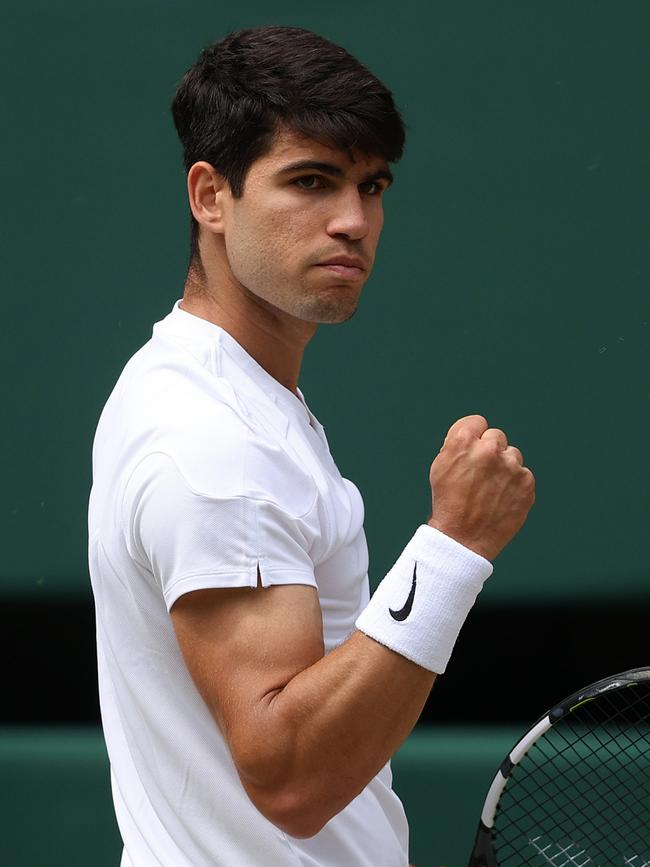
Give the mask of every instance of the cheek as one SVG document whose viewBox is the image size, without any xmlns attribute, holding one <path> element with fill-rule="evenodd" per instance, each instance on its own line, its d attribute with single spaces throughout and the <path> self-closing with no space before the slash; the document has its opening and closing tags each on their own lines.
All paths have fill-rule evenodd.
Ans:
<svg viewBox="0 0 650 867">
<path fill-rule="evenodd" d="M 258 294 L 267 295 L 273 292 L 273 288 L 287 283 L 296 270 L 300 261 L 302 249 L 300 227 L 288 216 L 273 211 L 253 220 L 245 219 L 237 219 L 225 236 L 225 245 L 231 271 L 237 281 Z"/>
<path fill-rule="evenodd" d="M 303 237 L 301 222 L 295 214 L 278 212 L 274 212 L 268 215 L 261 228 L 261 233 L 267 247 L 273 249 L 277 255 L 290 257 L 296 253 L 296 246 Z"/>
<path fill-rule="evenodd" d="M 293 258 L 299 253 L 302 245 L 310 237 L 310 221 L 307 213 L 303 211 L 298 212 L 294 209 L 275 209 L 256 214 L 254 219 L 239 223 L 235 226 L 238 246 L 244 246 L 252 255 L 269 255 L 272 251 L 276 257 Z M 280 266 L 283 261 L 276 261 L 275 265 Z"/>
</svg>

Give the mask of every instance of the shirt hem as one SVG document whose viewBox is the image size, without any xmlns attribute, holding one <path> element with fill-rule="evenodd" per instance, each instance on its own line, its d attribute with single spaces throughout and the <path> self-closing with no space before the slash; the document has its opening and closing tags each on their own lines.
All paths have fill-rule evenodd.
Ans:
<svg viewBox="0 0 650 867">
<path fill-rule="evenodd" d="M 182 595 L 196 590 L 207 589 L 231 589 L 246 587 L 253 588 L 257 586 L 257 563 L 252 570 L 236 573 L 230 572 L 214 572 L 192 575 L 175 581 L 173 586 L 167 588 L 163 593 L 168 612 L 173 605 Z M 263 575 L 262 586 L 266 587 L 274 585 L 306 585 L 317 587 L 313 573 L 304 571 L 277 569 L 265 569 Z M 219 581 L 221 575 L 227 580 Z"/>
</svg>

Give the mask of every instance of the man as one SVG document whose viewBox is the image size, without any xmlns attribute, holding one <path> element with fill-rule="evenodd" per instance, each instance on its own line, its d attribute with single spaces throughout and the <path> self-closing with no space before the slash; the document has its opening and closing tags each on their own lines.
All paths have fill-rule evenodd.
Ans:
<svg viewBox="0 0 650 867">
<path fill-rule="evenodd" d="M 533 501 L 534 480 L 518 449 L 478 414 L 455 422 L 431 468 L 433 510 L 369 601 L 362 500 L 354 484 L 340 477 L 322 430 L 297 386 L 303 353 L 319 322 L 343 322 L 353 314 L 370 272 L 382 226 L 382 195 L 392 178 L 389 165 L 402 155 L 403 127 L 389 91 L 344 50 L 305 30 L 272 27 L 240 32 L 206 48 L 180 84 L 172 108 L 184 150 L 192 225 L 192 256 L 183 298 L 154 330 L 153 337 L 128 363 L 104 409 L 96 434 L 90 514 L 90 567 L 96 603 L 100 692 L 116 812 L 124 842 L 123 867 L 288 867 L 405 867 L 409 834 L 402 806 L 391 787 L 389 760 L 415 725 L 435 678 L 444 670 L 458 632 L 499 551 L 520 528 Z"/>
</svg>

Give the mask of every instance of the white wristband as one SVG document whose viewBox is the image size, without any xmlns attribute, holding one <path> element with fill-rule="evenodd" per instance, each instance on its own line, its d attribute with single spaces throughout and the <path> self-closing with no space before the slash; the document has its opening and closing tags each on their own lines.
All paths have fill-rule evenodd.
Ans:
<svg viewBox="0 0 650 867">
<path fill-rule="evenodd" d="M 422 525 L 418 529 L 390 571 L 378 586 L 369 603 L 356 620 L 356 627 L 365 634 L 421 666 L 439 674 L 444 672 L 462 625 L 485 581 L 492 574 L 492 563 L 441 532 L 427 525 Z"/>
</svg>

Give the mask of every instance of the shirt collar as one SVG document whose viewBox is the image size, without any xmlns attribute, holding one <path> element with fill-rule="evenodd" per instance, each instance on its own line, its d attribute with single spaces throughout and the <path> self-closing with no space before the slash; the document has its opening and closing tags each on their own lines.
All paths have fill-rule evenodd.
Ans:
<svg viewBox="0 0 650 867">
<path fill-rule="evenodd" d="M 297 394 L 289 390 L 267 372 L 235 339 L 231 334 L 221 327 L 181 308 L 179 299 L 174 305 L 171 311 L 163 321 L 165 330 L 174 335 L 219 345 L 240 369 L 284 412 L 291 418 L 303 425 L 312 425 L 320 434 L 324 429 L 309 409 L 301 391 L 297 388 Z M 214 374 L 221 375 L 222 371 L 214 370 Z M 205 365 L 207 360 L 200 358 L 201 362 Z"/>
</svg>

